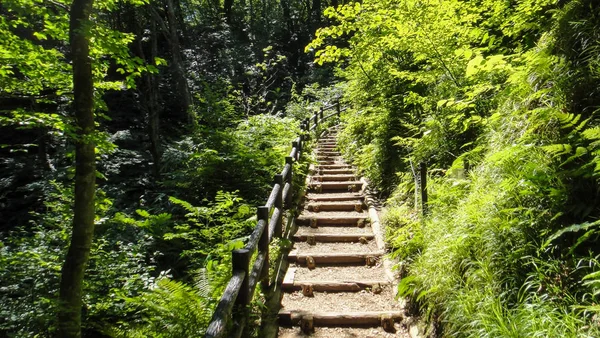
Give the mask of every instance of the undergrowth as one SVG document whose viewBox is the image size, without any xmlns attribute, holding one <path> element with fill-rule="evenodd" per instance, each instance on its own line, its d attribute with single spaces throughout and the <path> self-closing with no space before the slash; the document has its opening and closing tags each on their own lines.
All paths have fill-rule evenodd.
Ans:
<svg viewBox="0 0 600 338">
<path fill-rule="evenodd" d="M 598 61 L 600 12 L 592 0 L 553 1 L 549 0 L 506 1 L 365 1 L 328 9 L 327 13 L 334 23 L 320 31 L 308 48 L 316 50 L 316 63 L 337 62 L 339 76 L 343 78 L 344 98 L 350 108 L 342 117 L 344 127 L 339 137 L 342 151 L 387 199 L 383 219 L 391 258 L 397 259 L 401 279 L 397 296 L 407 298 L 409 313 L 423 318 L 425 333 L 432 336 L 481 337 L 596 337 L 600 335 L 598 297 L 600 293 L 599 250 L 596 244 L 600 236 L 599 182 L 600 160 L 598 149 L 600 133 L 597 111 L 600 106 Z M 418 164 L 427 163 L 429 203 L 426 214 L 421 211 Z M 339 43 L 339 37 L 347 37 L 347 43 Z"/>
</svg>

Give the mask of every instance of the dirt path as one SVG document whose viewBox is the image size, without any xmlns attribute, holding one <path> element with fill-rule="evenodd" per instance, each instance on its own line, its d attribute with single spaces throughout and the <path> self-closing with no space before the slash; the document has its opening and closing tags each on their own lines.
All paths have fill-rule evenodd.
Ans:
<svg viewBox="0 0 600 338">
<path fill-rule="evenodd" d="M 395 286 L 384 269 L 383 258 L 383 247 L 376 241 L 364 196 L 362 183 L 352 167 L 343 160 L 336 148 L 336 130 L 332 129 L 319 142 L 317 150 L 318 165 L 313 168 L 309 181 L 309 192 L 306 196 L 303 210 L 296 221 L 299 227 L 294 237 L 294 247 L 288 257 L 290 264 L 282 286 L 284 292 L 279 313 L 279 337 L 325 337 L 329 338 L 344 337 L 410 337 L 402 324 L 403 314 L 401 306 L 394 298 Z"/>
</svg>

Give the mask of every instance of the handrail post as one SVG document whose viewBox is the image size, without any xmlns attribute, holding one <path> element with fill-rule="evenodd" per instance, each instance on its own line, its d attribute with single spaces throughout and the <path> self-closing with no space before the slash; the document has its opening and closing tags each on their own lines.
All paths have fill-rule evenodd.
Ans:
<svg viewBox="0 0 600 338">
<path fill-rule="evenodd" d="M 323 122 L 324 110 L 323 106 L 322 108 L 321 106 L 319 113 L 319 118 L 321 121 L 322 122 Z"/>
<path fill-rule="evenodd" d="M 296 148 L 297 149 L 296 153 L 296 157 L 295 160 L 298 160 L 299 159 L 300 151 L 299 142 L 297 141 L 293 141 L 292 144 L 292 148 Z"/>
<path fill-rule="evenodd" d="M 261 271 L 260 277 L 261 283 L 263 290 L 267 290 L 270 282 L 269 273 L 269 227 L 268 220 L 269 208 L 265 206 L 261 206 L 257 208 L 257 222 L 264 221 L 265 226 L 259 240 L 258 245 L 258 251 L 264 253 L 265 257 L 263 267 Z"/>
<path fill-rule="evenodd" d="M 292 184 L 293 174 L 293 161 L 292 157 L 288 156 L 285 159 L 286 165 L 288 164 L 290 165 L 290 169 L 288 172 L 287 177 L 284 178 L 286 182 L 290 184 L 290 188 L 286 197 L 285 203 L 285 207 L 286 209 L 290 209 L 291 208 L 292 200 L 292 194 L 293 188 Z"/>
<path fill-rule="evenodd" d="M 283 204 L 283 198 L 284 180 L 282 174 L 276 174 L 275 177 L 275 184 L 279 184 L 280 188 L 275 200 L 274 206 L 280 210 L 279 216 L 275 225 L 274 236 L 280 238 L 282 235 L 282 226 Z M 288 191 L 288 195 L 290 195 L 292 191 Z"/>
<path fill-rule="evenodd" d="M 338 120 L 339 119 L 341 118 L 341 108 L 339 98 L 336 104 L 336 108 Z"/>
<path fill-rule="evenodd" d="M 249 275 L 249 267 L 251 252 L 247 249 L 237 249 L 232 251 L 232 269 L 234 273 L 240 270 L 245 272 L 245 276 L 243 280 L 237 297 L 235 303 L 237 305 L 244 309 L 250 304 Z"/>
<path fill-rule="evenodd" d="M 427 184 L 427 167 L 425 163 L 421 161 L 420 166 L 420 180 L 421 200 L 423 217 L 427 214 L 428 210 L 428 205 Z"/>
<path fill-rule="evenodd" d="M 319 138 L 319 112 L 316 112 L 313 117 L 314 117 L 315 127 L 314 132 L 315 130 L 315 139 L 318 140 Z"/>
</svg>

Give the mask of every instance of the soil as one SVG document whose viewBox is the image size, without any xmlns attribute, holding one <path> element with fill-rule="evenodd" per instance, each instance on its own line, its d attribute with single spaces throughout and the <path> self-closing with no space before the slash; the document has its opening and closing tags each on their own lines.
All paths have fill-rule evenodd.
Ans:
<svg viewBox="0 0 600 338">
<path fill-rule="evenodd" d="M 306 226 L 300 226 L 296 234 L 298 235 L 317 234 L 361 234 L 359 235 L 366 234 L 374 234 L 370 226 L 367 226 L 363 228 L 353 227 L 323 227 L 313 228 Z"/>
<path fill-rule="evenodd" d="M 300 218 L 314 218 L 312 217 L 321 218 L 368 218 L 368 212 L 364 211 L 360 212 L 352 211 L 330 211 L 312 212 L 307 210 L 303 210 L 299 217 Z"/>
<path fill-rule="evenodd" d="M 401 326 L 398 322 L 395 326 L 397 332 L 393 333 L 386 332 L 381 328 L 328 328 L 322 327 L 315 328 L 315 332 L 309 335 L 304 334 L 298 327 L 290 328 L 279 328 L 279 338 L 359 338 L 395 338 L 399 337 L 408 338 L 410 337 L 407 330 Z"/>
<path fill-rule="evenodd" d="M 315 245 L 311 245 L 305 242 L 299 242 L 294 244 L 294 248 L 296 248 L 299 254 L 330 253 L 359 253 L 382 252 L 378 248 L 374 239 L 364 244 L 351 242 L 343 243 L 345 242 L 322 243 L 318 243 Z"/>
<path fill-rule="evenodd" d="M 383 286 L 380 294 L 374 294 L 372 291 L 364 290 L 357 292 L 344 292 L 340 293 L 314 292 L 314 297 L 304 297 L 301 291 L 285 294 L 282 303 L 282 310 L 289 311 L 305 311 L 313 313 L 324 312 L 359 312 L 367 310 L 370 311 L 402 311 L 401 305 L 394 299 L 395 293 L 394 289 L 391 285 Z"/>
<path fill-rule="evenodd" d="M 358 282 L 363 281 L 384 280 L 388 280 L 385 272 L 383 268 L 379 266 L 370 267 L 366 266 L 352 266 L 344 267 L 337 266 L 333 267 L 318 267 L 312 270 L 305 267 L 297 267 L 294 280 L 295 282 L 319 280 L 324 281 Z"/>
<path fill-rule="evenodd" d="M 358 193 L 349 192 L 343 193 L 328 193 L 324 192 L 326 193 L 309 193 L 306 195 L 306 199 L 309 200 L 319 200 L 326 199 L 330 200 L 332 199 L 339 198 L 345 200 L 361 200 L 362 196 Z"/>
</svg>

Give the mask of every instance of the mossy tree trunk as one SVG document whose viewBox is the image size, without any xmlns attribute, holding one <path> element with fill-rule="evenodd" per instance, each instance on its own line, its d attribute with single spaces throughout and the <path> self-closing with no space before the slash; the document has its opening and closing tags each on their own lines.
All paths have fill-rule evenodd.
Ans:
<svg viewBox="0 0 600 338">
<path fill-rule="evenodd" d="M 73 0 L 70 12 L 70 40 L 73 63 L 74 105 L 77 130 L 76 147 L 75 195 L 73 227 L 71 242 L 62 269 L 59 298 L 58 327 L 58 336 L 62 338 L 81 337 L 82 287 L 85 269 L 89 258 L 94 229 L 95 210 L 94 206 L 95 192 L 95 145 L 93 141 L 94 133 L 93 88 L 92 67 L 89 55 L 89 29 L 91 25 L 89 18 L 92 10 L 93 0 Z"/>
</svg>

